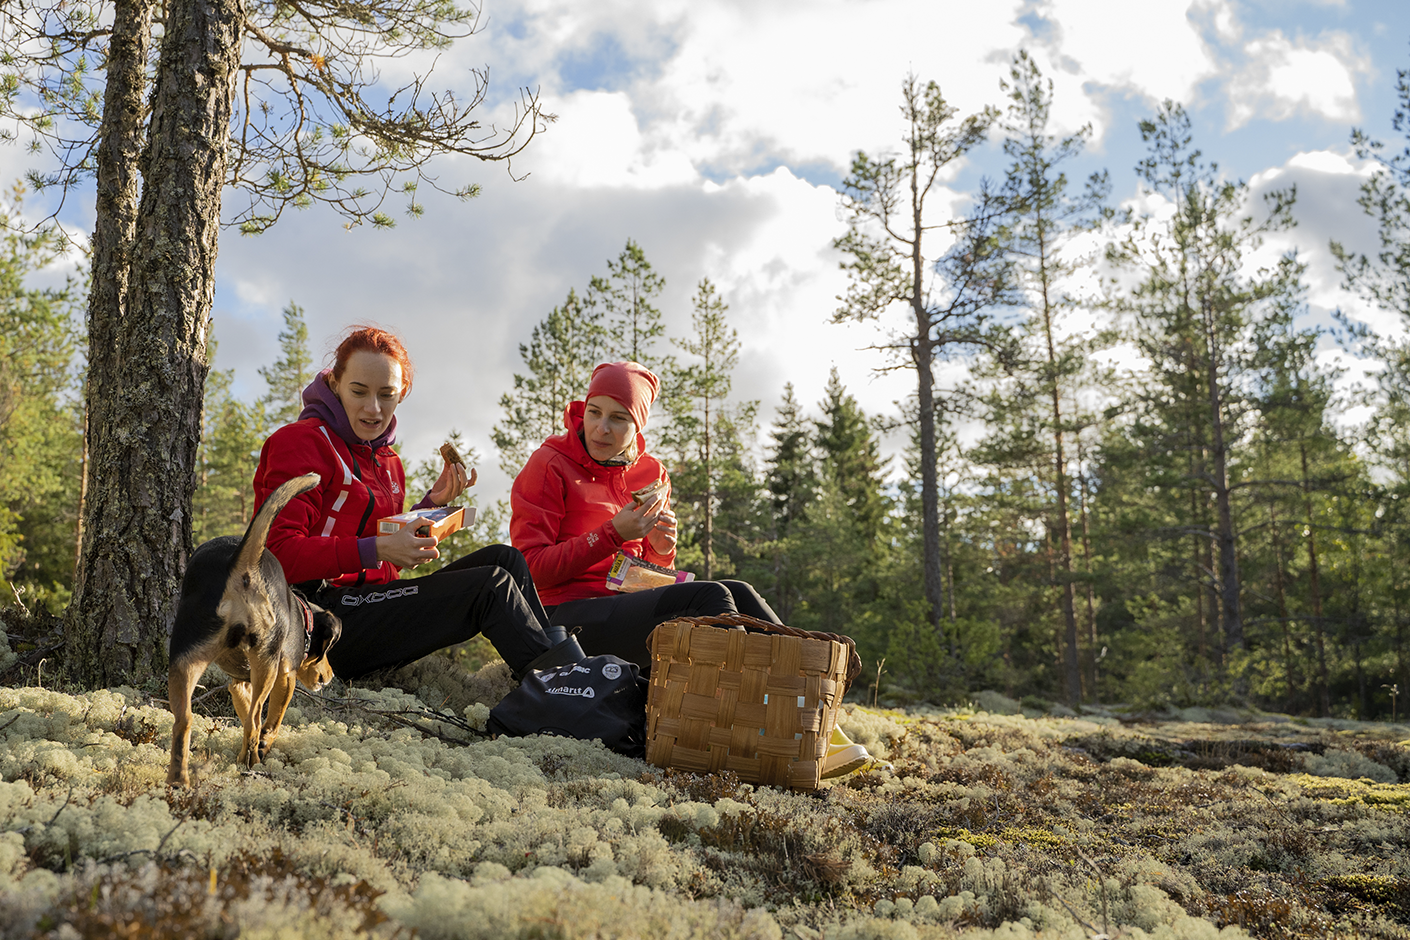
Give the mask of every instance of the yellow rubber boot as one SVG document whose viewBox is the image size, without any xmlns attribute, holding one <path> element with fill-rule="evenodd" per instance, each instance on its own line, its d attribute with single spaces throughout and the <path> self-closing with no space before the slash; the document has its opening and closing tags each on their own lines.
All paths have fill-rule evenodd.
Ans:
<svg viewBox="0 0 1410 940">
<path fill-rule="evenodd" d="M 839 726 L 832 732 L 827 753 L 823 760 L 822 778 L 827 779 L 839 777 L 864 769 L 890 769 L 890 764 L 872 757 L 864 746 L 851 741 Z"/>
</svg>

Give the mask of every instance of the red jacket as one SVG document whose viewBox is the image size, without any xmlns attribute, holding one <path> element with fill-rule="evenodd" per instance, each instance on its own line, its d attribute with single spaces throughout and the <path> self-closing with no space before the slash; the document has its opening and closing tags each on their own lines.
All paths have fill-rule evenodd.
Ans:
<svg viewBox="0 0 1410 940">
<path fill-rule="evenodd" d="M 584 402 L 572 402 L 565 411 L 564 422 L 567 433 L 548 438 L 531 456 L 511 487 L 511 542 L 524 555 L 544 605 L 556 605 L 566 601 L 608 595 L 605 579 L 617 550 L 669 568 L 676 553 L 660 554 L 644 539 L 624 541 L 610 519 L 632 501 L 631 492 L 665 478 L 669 500 L 669 476 L 657 459 L 645 453 L 645 440 L 637 434 L 637 458 L 631 465 L 603 466 L 589 456 L 580 437 L 583 425 Z"/>
<path fill-rule="evenodd" d="M 323 578 L 339 586 L 384 583 L 398 579 L 399 569 L 388 560 L 364 569 L 358 538 L 376 536 L 376 520 L 404 511 L 405 472 L 399 456 L 388 446 L 350 445 L 321 418 L 309 417 L 277 429 L 264 443 L 254 481 L 257 507 L 283 482 L 311 471 L 321 474 L 320 485 L 294 498 L 274 521 L 266 545 L 280 562 L 290 584 Z"/>
</svg>

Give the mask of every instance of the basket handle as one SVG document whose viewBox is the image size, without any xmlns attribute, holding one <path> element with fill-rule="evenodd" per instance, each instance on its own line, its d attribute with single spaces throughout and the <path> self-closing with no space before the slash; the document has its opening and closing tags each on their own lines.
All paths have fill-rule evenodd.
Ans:
<svg viewBox="0 0 1410 940">
<path fill-rule="evenodd" d="M 740 626 L 752 631 L 806 638 L 835 641 L 846 645 L 848 652 L 848 664 L 844 690 L 844 695 L 861 671 L 861 663 L 854 640 L 850 636 L 819 631 L 809 631 L 774 623 L 741 613 L 734 613 L 714 616 L 693 617 L 683 616 L 669 618 L 672 620 L 706 626 Z"/>
</svg>

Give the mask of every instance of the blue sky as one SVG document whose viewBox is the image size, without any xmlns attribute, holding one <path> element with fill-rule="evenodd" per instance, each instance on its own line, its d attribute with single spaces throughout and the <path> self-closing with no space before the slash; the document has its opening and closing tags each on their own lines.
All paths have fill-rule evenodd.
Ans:
<svg viewBox="0 0 1410 940">
<path fill-rule="evenodd" d="M 1313 0 L 722 0 L 486 0 L 481 32 L 438 56 L 434 83 L 468 85 L 469 68 L 490 66 L 490 109 L 502 121 L 522 85 L 538 89 L 558 120 L 514 165 L 517 183 L 500 167 L 447 159 L 437 168 L 446 186 L 479 181 L 484 195 L 468 203 L 428 196 L 424 219 L 402 219 L 394 231 L 343 230 L 339 219 L 319 208 L 292 215 L 263 237 L 222 236 L 215 314 L 220 368 L 234 368 L 245 395 L 261 392 L 257 368 L 274 360 L 281 308 L 292 299 L 306 308 L 317 356 L 345 324 L 371 319 L 402 331 L 419 366 L 416 390 L 402 406 L 402 430 L 410 453 L 429 452 L 455 426 L 480 450 L 484 495 L 493 500 L 507 490 L 487 437 L 531 329 L 573 286 L 580 289 L 634 238 L 668 283 L 661 305 L 672 333 L 684 334 L 694 285 L 708 275 L 728 300 L 744 347 L 736 391 L 761 401 L 765 426 L 788 380 L 806 404 L 817 402 L 832 365 L 870 413 L 890 412 L 909 388 L 907 375 L 876 375 L 875 330 L 827 322 L 845 285 L 830 241 L 842 231 L 835 188 L 856 148 L 881 152 L 899 143 L 898 94 L 906 71 L 936 82 L 964 113 L 1002 102 L 998 82 L 1018 48 L 1027 49 L 1056 83 L 1055 120 L 1067 131 L 1091 122 L 1093 142 L 1074 175 L 1109 168 L 1116 202 L 1132 198 L 1142 145 L 1135 125 L 1167 97 L 1186 105 L 1205 155 L 1258 189 L 1298 184 L 1300 225 L 1283 247 L 1297 247 L 1309 262 L 1309 318 L 1320 323 L 1338 306 L 1388 332 L 1402 327 L 1341 290 L 1325 249 L 1331 236 L 1369 249 L 1371 230 L 1353 200 L 1368 168 L 1351 155 L 1347 137 L 1354 125 L 1390 141 L 1396 69 L 1410 67 L 1410 3 Z M 996 143 L 976 151 L 951 182 L 955 199 L 1004 166 Z M 27 159 L 17 148 L 0 149 L 0 171 L 16 177 Z M 398 82 L 430 59 L 386 64 L 385 81 Z M 75 200 L 66 220 L 81 231 L 91 226 L 84 200 Z"/>
</svg>

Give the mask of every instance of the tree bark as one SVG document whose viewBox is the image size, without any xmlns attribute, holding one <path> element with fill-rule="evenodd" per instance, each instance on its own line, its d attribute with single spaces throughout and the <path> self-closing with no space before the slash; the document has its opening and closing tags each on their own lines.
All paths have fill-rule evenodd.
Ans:
<svg viewBox="0 0 1410 940">
<path fill-rule="evenodd" d="M 1318 665 L 1317 681 L 1319 717 L 1330 717 L 1329 685 L 1326 658 L 1322 601 L 1318 556 L 1315 537 L 1315 523 L 1308 471 L 1308 464 L 1305 444 L 1299 444 L 1304 502 L 1307 515 L 1307 544 L 1309 567 L 1309 586 L 1314 625 Z"/>
<path fill-rule="evenodd" d="M 1216 501 L 1217 517 L 1216 541 L 1219 547 L 1219 587 L 1223 623 L 1224 653 L 1246 646 L 1241 616 L 1240 581 L 1236 550 L 1236 543 L 1227 468 L 1228 455 L 1224 432 L 1223 411 L 1224 403 L 1219 382 L 1219 350 L 1214 321 L 1215 314 L 1206 301 L 1204 313 L 1207 337 L 1207 386 L 1211 425 L 1212 477 Z"/>
<path fill-rule="evenodd" d="M 925 261 L 922 251 L 923 221 L 923 197 L 920 190 L 918 137 L 913 124 L 910 178 L 912 219 L 911 260 L 911 294 L 909 299 L 915 320 L 915 331 L 910 344 L 912 360 L 917 372 L 918 410 L 919 414 L 924 588 L 931 625 L 938 633 L 941 629 L 944 607 L 944 583 L 941 556 L 933 364 L 935 353 L 930 312 L 926 307 L 924 289 Z"/>
<path fill-rule="evenodd" d="M 68 654 L 75 678 L 92 686 L 142 682 L 165 675 L 168 637 L 179 584 L 191 549 L 190 514 L 207 361 L 204 343 L 211 305 L 235 71 L 238 67 L 245 10 L 242 0 L 174 0 L 169 4 L 141 167 L 144 183 L 135 214 L 130 212 L 137 182 L 130 172 L 133 142 L 140 139 L 141 73 L 145 66 L 151 9 L 141 1 L 122 0 L 113 45 L 122 59 L 111 62 L 101 148 L 108 148 L 107 178 L 100 158 L 98 219 L 95 228 L 94 293 L 90 305 L 90 354 L 88 384 L 90 475 L 81 564 L 67 626 Z"/>
</svg>

